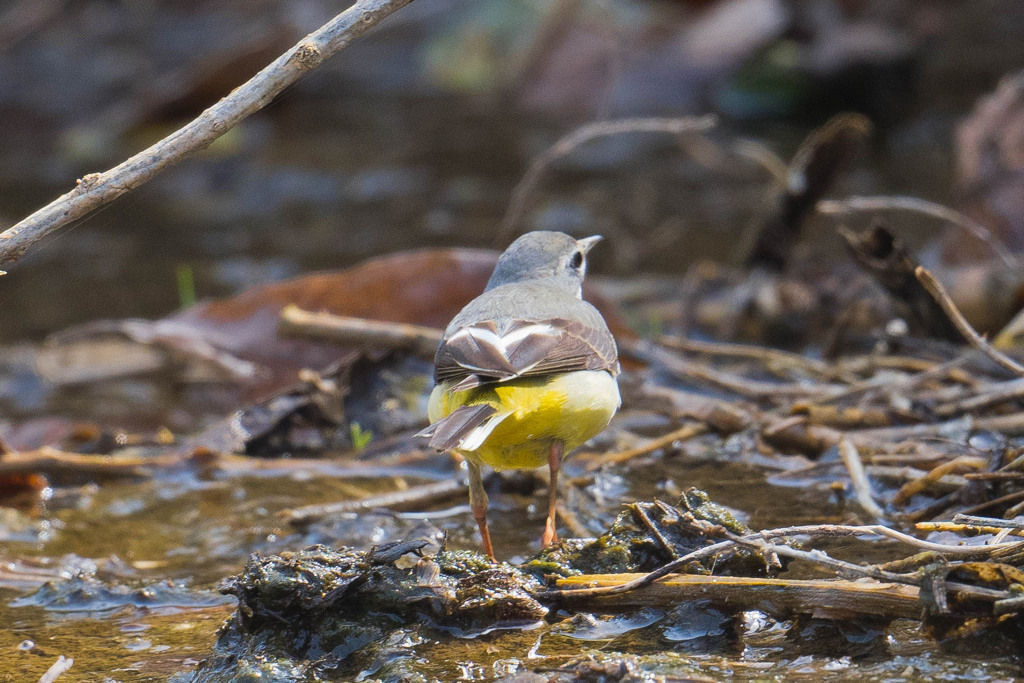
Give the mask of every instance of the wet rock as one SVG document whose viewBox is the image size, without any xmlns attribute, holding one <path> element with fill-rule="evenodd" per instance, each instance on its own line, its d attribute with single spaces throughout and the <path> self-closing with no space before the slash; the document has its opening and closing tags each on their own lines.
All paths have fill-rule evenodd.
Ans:
<svg viewBox="0 0 1024 683">
<path fill-rule="evenodd" d="M 379 546 L 364 552 L 348 548 L 335 549 L 319 546 L 268 557 L 252 556 L 242 574 L 229 581 L 222 590 L 238 597 L 239 608 L 222 633 L 213 656 L 197 669 L 192 680 L 209 681 L 265 676 L 275 680 L 301 680 L 312 672 L 339 667 L 350 657 L 369 663 L 382 657 L 380 650 L 405 626 L 426 623 L 458 635 L 470 636 L 492 629 L 525 626 L 545 617 L 548 610 L 529 595 L 540 586 L 535 578 L 507 564 L 494 564 L 476 552 L 442 550 L 432 557 L 421 554 L 428 541 L 415 540 Z"/>
<path fill-rule="evenodd" d="M 662 502 L 630 504 L 619 514 L 606 532 L 594 541 L 569 541 L 545 550 L 525 565 L 526 569 L 544 574 L 561 575 L 648 572 L 700 548 L 723 539 L 726 532 L 742 535 L 750 533 L 750 529 L 725 508 L 712 502 L 705 492 L 692 488 L 683 494 L 675 507 Z M 717 574 L 764 572 L 765 566 L 763 560 L 744 550 L 726 552 L 702 562 L 694 562 L 683 570 L 690 573 L 708 573 L 713 565 Z"/>
</svg>

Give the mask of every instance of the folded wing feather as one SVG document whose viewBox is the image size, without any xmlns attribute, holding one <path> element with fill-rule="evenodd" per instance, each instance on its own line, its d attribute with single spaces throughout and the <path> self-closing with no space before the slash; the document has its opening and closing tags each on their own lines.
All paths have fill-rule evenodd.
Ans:
<svg viewBox="0 0 1024 683">
<path fill-rule="evenodd" d="M 429 438 L 429 446 L 441 451 L 461 447 L 465 441 L 470 439 L 481 442 L 501 420 L 495 420 L 483 436 L 473 435 L 473 431 L 487 426 L 488 420 L 494 416 L 498 409 L 487 403 L 461 406 L 444 418 L 418 433 L 417 437 Z M 479 447 L 479 442 L 471 447 L 467 446 L 470 450 Z"/>
<path fill-rule="evenodd" d="M 443 341 L 438 350 L 435 362 L 435 377 L 439 382 L 455 380 L 452 391 L 461 391 L 492 382 L 499 382 L 517 378 L 583 370 L 607 370 L 617 372 L 617 356 L 614 342 L 606 327 L 593 327 L 578 321 L 554 319 L 545 321 L 512 320 L 500 327 L 495 321 L 484 321 L 460 328 Z"/>
</svg>

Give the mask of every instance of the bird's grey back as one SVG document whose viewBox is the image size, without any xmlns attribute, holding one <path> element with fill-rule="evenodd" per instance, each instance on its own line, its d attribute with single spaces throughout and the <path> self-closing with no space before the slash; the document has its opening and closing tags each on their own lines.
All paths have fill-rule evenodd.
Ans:
<svg viewBox="0 0 1024 683">
<path fill-rule="evenodd" d="M 593 305 L 577 297 L 575 293 L 568 291 L 562 282 L 555 278 L 542 278 L 531 281 L 502 285 L 486 291 L 468 304 L 451 322 L 444 333 L 446 338 L 462 328 L 483 322 L 493 321 L 497 324 L 499 335 L 503 328 L 517 321 L 540 322 L 558 319 L 575 320 L 612 338 L 603 317 Z"/>
</svg>

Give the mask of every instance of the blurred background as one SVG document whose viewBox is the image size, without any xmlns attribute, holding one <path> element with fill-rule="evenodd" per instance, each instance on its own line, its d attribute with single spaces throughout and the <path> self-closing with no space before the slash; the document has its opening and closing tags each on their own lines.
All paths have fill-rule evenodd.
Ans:
<svg viewBox="0 0 1024 683">
<path fill-rule="evenodd" d="M 789 159 L 804 135 L 836 112 L 852 110 L 868 114 L 876 128 L 872 147 L 833 194 L 899 193 L 963 207 L 962 146 L 957 136 L 983 96 L 1024 65 L 1024 3 L 1014 0 L 591 0 L 415 0 L 203 152 L 37 247 L 0 280 L 0 342 L 41 336 L 72 324 L 97 318 L 160 317 L 187 303 L 313 270 L 340 268 L 381 253 L 421 246 L 503 247 L 496 234 L 512 190 L 532 158 L 561 136 L 584 123 L 611 117 L 718 113 L 722 122 L 703 144 L 688 147 L 665 135 L 626 135 L 589 144 L 554 164 L 533 194 L 517 230 L 550 229 L 608 237 L 594 268 L 604 274 L 680 274 L 697 259 L 734 260 L 740 234 L 765 211 L 772 179 L 759 164 L 723 157 L 721 144 L 748 138 Z M 0 229 L 71 188 L 76 178 L 111 167 L 187 122 L 347 5 L 326 0 L 144 0 L 5 0 L 0 12 Z M 900 230 L 918 247 L 934 243 L 936 221 L 907 218 Z M 827 253 L 837 250 L 833 226 L 810 226 L 808 244 Z M 1019 174 L 1016 199 L 996 208 L 1011 215 L 1024 204 Z"/>
</svg>

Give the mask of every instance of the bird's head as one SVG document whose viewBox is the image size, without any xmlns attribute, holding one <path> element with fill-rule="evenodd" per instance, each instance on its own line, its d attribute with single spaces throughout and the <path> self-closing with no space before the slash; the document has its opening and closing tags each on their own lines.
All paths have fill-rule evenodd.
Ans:
<svg viewBox="0 0 1024 683">
<path fill-rule="evenodd" d="M 602 236 L 593 236 L 577 240 L 564 233 L 548 231 L 533 231 L 520 236 L 503 252 L 487 285 L 487 289 L 511 283 L 551 277 L 557 284 L 563 284 L 571 291 L 579 294 L 586 271 L 588 251 L 600 240 Z"/>
</svg>

